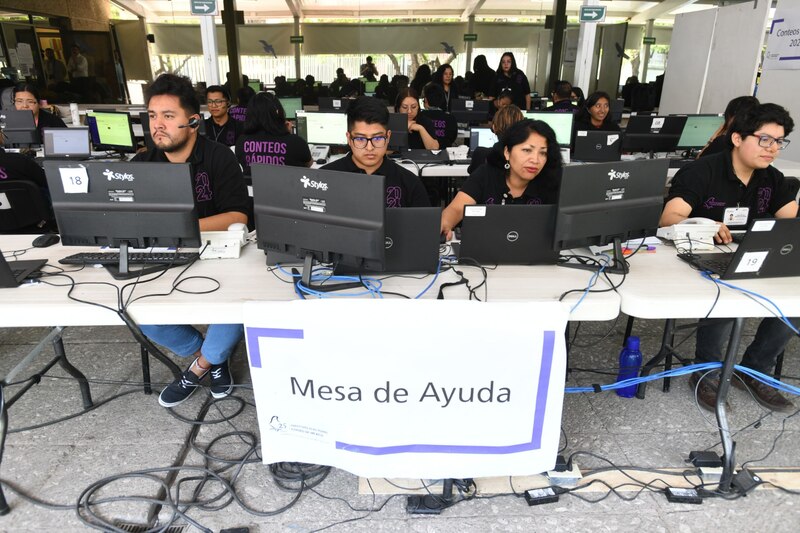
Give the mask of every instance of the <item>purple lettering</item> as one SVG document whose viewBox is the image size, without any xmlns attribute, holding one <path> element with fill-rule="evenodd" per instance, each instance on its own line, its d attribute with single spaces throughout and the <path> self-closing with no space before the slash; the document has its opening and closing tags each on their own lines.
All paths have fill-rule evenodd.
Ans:
<svg viewBox="0 0 800 533">
<path fill-rule="evenodd" d="M 703 204 L 706 209 L 711 209 L 719 207 L 723 207 L 727 204 L 725 202 L 719 201 L 714 197 L 710 197 Z"/>
<path fill-rule="evenodd" d="M 197 202 L 210 201 L 213 197 L 213 192 L 211 186 L 209 177 L 206 172 L 198 172 L 195 177 L 195 191 Z"/>
<path fill-rule="evenodd" d="M 402 207 L 402 192 L 400 187 L 396 186 L 391 186 L 386 188 L 386 208 L 397 208 Z"/>
<path fill-rule="evenodd" d="M 8 175 L 5 168 L 1 167 L 0 168 L 0 179 L 4 179 L 2 180 L 8 179 Z"/>
<path fill-rule="evenodd" d="M 772 187 L 762 187 L 758 189 L 758 214 L 763 213 L 768 211 L 770 202 L 772 195 Z"/>
</svg>

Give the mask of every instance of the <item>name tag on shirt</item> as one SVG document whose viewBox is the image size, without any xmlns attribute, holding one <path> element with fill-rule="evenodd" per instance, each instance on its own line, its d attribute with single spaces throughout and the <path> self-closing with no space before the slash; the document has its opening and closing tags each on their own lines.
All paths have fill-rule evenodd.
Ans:
<svg viewBox="0 0 800 533">
<path fill-rule="evenodd" d="M 728 226 L 741 226 L 746 225 L 748 220 L 749 208 L 735 207 L 737 208 L 726 208 L 724 212 L 723 223 Z"/>
</svg>

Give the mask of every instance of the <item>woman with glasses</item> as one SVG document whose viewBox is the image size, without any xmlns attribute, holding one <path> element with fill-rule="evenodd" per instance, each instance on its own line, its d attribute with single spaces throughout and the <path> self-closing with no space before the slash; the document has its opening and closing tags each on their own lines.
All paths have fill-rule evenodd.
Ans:
<svg viewBox="0 0 800 533">
<path fill-rule="evenodd" d="M 301 137 L 291 132 L 291 127 L 286 119 L 285 112 L 278 98 L 268 93 L 263 92 L 255 95 L 248 104 L 243 133 L 236 142 L 235 152 L 245 175 L 251 175 L 251 165 L 259 163 L 268 165 L 308 167 L 313 163 L 308 145 Z"/>
<path fill-rule="evenodd" d="M 211 85 L 206 90 L 206 103 L 210 114 L 209 118 L 205 119 L 205 127 L 206 137 L 216 142 L 229 146 L 235 145 L 237 138 L 242 134 L 242 123 L 233 119 L 229 114 L 230 102 L 230 96 L 228 90 L 222 86 L 216 85 Z"/>
<path fill-rule="evenodd" d="M 430 202 L 425 188 L 417 176 L 387 158 L 386 154 L 391 133 L 388 129 L 389 115 L 388 109 L 380 100 L 370 97 L 360 97 L 351 104 L 347 111 L 347 131 L 346 135 L 350 151 L 343 157 L 322 167 L 324 169 L 372 175 L 384 176 L 386 193 L 385 198 L 385 208 L 409 207 L 430 207 Z"/>
<path fill-rule="evenodd" d="M 408 118 L 408 147 L 414 149 L 425 149 L 432 150 L 439 149 L 439 141 L 434 135 L 434 126 L 428 119 L 420 114 L 419 94 L 413 88 L 407 88 L 400 91 L 396 99 L 395 108 L 395 113 L 406 113 Z"/>
<path fill-rule="evenodd" d="M 15 86 L 13 92 L 13 102 L 17 110 L 28 110 L 32 112 L 35 125 L 40 135 L 43 128 L 67 128 L 66 124 L 58 117 L 40 107 L 40 95 L 38 90 L 34 85 L 23 82 Z"/>
</svg>

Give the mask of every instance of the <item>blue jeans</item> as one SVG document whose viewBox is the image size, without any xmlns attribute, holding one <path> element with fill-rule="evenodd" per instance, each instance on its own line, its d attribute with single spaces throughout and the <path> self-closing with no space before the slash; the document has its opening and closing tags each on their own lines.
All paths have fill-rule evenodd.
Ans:
<svg viewBox="0 0 800 533">
<path fill-rule="evenodd" d="M 152 341 L 167 348 L 178 356 L 185 357 L 191 356 L 199 350 L 209 363 L 216 365 L 221 364 L 227 360 L 243 336 L 243 324 L 213 324 L 208 327 L 205 339 L 199 331 L 190 325 L 144 325 L 140 326 L 143 333 Z"/>
<path fill-rule="evenodd" d="M 793 331 L 777 318 L 771 317 L 762 320 L 757 330 L 754 340 L 746 349 L 742 360 L 741 365 L 769 375 L 773 375 L 778 355 L 784 350 L 788 343 L 795 335 Z M 724 349 L 729 339 L 734 319 L 701 319 L 698 324 L 695 358 L 697 362 L 713 362 L 720 361 L 724 356 Z M 790 322 L 797 328 L 800 323 L 800 318 L 789 318 Z"/>
</svg>

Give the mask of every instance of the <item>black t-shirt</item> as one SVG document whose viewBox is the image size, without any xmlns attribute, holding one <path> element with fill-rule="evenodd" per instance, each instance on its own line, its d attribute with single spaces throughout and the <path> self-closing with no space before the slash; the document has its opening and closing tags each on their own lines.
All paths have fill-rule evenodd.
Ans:
<svg viewBox="0 0 800 533">
<path fill-rule="evenodd" d="M 220 126 L 215 123 L 212 117 L 205 119 L 205 136 L 210 140 L 229 146 L 235 145 L 237 139 L 243 132 L 243 123 L 233 119 L 229 116 L 225 124 Z"/>
<path fill-rule="evenodd" d="M 44 171 L 34 160 L 24 154 L 0 152 L 0 182 L 10 180 L 26 180 L 34 183 L 43 189 L 47 189 L 47 184 Z"/>
<path fill-rule="evenodd" d="M 549 107 L 548 107 L 543 111 L 548 112 L 570 112 L 574 113 L 579 110 L 578 106 L 572 103 L 571 100 L 562 100 Z"/>
<path fill-rule="evenodd" d="M 453 145 L 458 134 L 458 127 L 456 119 L 449 113 L 439 109 L 427 109 L 420 112 L 419 115 L 424 116 L 428 123 L 425 127 L 430 135 L 439 141 L 439 149 L 444 149 Z"/>
<path fill-rule="evenodd" d="M 755 170 L 747 186 L 738 179 L 733 169 L 730 149 L 728 152 L 715 154 L 692 162 L 681 168 L 673 179 L 667 200 L 680 197 L 692 207 L 689 217 L 703 217 L 723 222 L 725 209 L 738 207 L 749 208 L 747 224 L 754 218 L 769 218 L 786 205 L 795 200 L 800 184 L 797 180 L 785 178 L 781 172 L 771 166 Z M 731 225 L 732 228 L 744 229 L 747 225 Z"/>
<path fill-rule="evenodd" d="M 472 172 L 463 184 L 461 191 L 468 195 L 480 205 L 531 204 L 557 204 L 560 184 L 560 170 L 554 171 L 544 170 L 529 183 L 521 196 L 513 198 L 506 183 L 505 170 L 489 164 L 485 163 Z"/>
<path fill-rule="evenodd" d="M 36 125 L 38 131 L 41 136 L 42 132 L 42 128 L 65 128 L 67 127 L 63 120 L 55 115 L 44 110 L 39 111 L 38 121 Z"/>
<path fill-rule="evenodd" d="M 230 149 L 221 144 L 210 141 L 201 136 L 197 136 L 195 147 L 187 161 L 190 165 L 195 195 L 195 205 L 198 211 L 198 217 L 203 218 L 229 212 L 239 212 L 248 215 L 248 193 L 242 173 L 236 158 Z M 137 154 L 132 161 L 167 162 L 167 158 L 163 151 L 157 149 Z"/>
<path fill-rule="evenodd" d="M 401 167 L 392 161 L 385 158 L 383 162 L 374 174 L 385 177 L 385 186 L 386 190 L 385 207 L 389 208 L 402 207 L 430 207 L 430 201 L 425 188 L 419 178 L 409 171 Z M 366 173 L 363 169 L 356 166 L 352 159 L 353 154 L 349 153 L 343 157 L 320 168 L 327 170 L 333 170 L 356 173 Z"/>
<path fill-rule="evenodd" d="M 301 167 L 306 166 L 311 159 L 310 151 L 307 142 L 297 135 L 288 133 L 284 135 L 273 135 L 262 132 L 254 134 L 244 134 L 237 140 L 235 150 L 236 156 L 243 169 L 245 175 L 251 175 L 250 165 L 260 163 L 281 166 L 294 166 Z"/>
<path fill-rule="evenodd" d="M 412 149 L 425 149 L 424 143 L 421 136 L 418 132 L 410 132 L 408 136 L 408 147 Z M 427 132 L 433 137 L 436 138 L 434 134 L 434 126 L 427 117 L 420 112 L 414 121 L 424 127 Z"/>
<path fill-rule="evenodd" d="M 504 89 L 510 89 L 512 93 L 513 104 L 520 108 L 524 113 L 527 109 L 525 96 L 531 93 L 529 82 L 525 74 L 519 70 L 515 70 L 509 77 L 502 73 L 495 74 L 490 92 L 490 96 L 497 97 Z"/>
<path fill-rule="evenodd" d="M 599 127 L 592 124 L 590 116 L 584 119 L 580 119 L 577 115 L 574 121 L 573 129 L 576 131 L 582 130 L 589 131 L 620 131 L 619 125 L 610 120 L 603 122 Z"/>
</svg>

